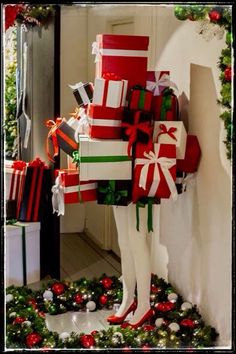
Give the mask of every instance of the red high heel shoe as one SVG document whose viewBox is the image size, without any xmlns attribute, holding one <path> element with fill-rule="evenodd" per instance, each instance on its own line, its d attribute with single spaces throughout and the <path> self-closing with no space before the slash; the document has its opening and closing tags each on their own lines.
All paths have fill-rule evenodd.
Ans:
<svg viewBox="0 0 236 354">
<path fill-rule="evenodd" d="M 155 313 L 155 312 L 151 307 L 138 322 L 134 324 L 132 324 L 128 322 L 127 325 L 135 329 L 142 326 L 142 324 L 143 324 L 147 321 L 151 319 L 151 317 L 153 317 Z"/>
<path fill-rule="evenodd" d="M 131 312 L 135 313 L 133 312 L 135 311 L 137 307 L 137 303 L 135 302 L 133 302 L 124 314 L 125 315 L 121 316 L 112 315 L 107 318 L 107 321 L 111 324 L 119 324 L 123 323 L 125 319 L 130 312 Z"/>
</svg>

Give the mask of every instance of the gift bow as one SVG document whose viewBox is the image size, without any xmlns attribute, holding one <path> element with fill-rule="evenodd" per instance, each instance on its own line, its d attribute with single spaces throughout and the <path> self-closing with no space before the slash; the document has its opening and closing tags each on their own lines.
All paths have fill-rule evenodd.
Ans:
<svg viewBox="0 0 236 354">
<path fill-rule="evenodd" d="M 80 88 L 82 85 L 83 87 L 83 82 L 80 82 L 73 85 L 68 84 L 70 85 L 68 85 L 71 89 L 76 90 Z"/>
<path fill-rule="evenodd" d="M 169 127 L 171 128 L 167 129 L 166 125 L 162 123 L 162 124 L 159 125 L 159 127 L 161 131 L 157 136 L 157 141 L 158 139 L 158 137 L 163 134 L 167 134 L 173 139 L 177 141 L 177 139 L 174 134 L 175 131 L 176 133 L 177 129 L 176 127 Z"/>
<path fill-rule="evenodd" d="M 12 167 L 13 169 L 18 170 L 23 170 L 27 165 L 25 161 L 17 160 L 13 162 Z"/>
<path fill-rule="evenodd" d="M 108 73 L 104 73 L 102 76 L 103 79 L 108 80 L 117 81 L 121 81 L 121 77 L 117 75 L 114 73 L 106 72 Z"/>
<path fill-rule="evenodd" d="M 173 81 L 170 81 L 170 78 L 168 74 L 163 74 L 160 78 L 160 73 L 159 71 L 155 71 L 155 82 L 151 81 L 147 81 L 146 86 L 147 84 L 146 88 L 151 91 L 152 91 L 154 96 L 160 95 L 160 86 L 168 87 L 172 87 L 178 90 L 177 86 L 176 85 Z"/>
<path fill-rule="evenodd" d="M 52 139 L 54 151 L 53 157 L 57 156 L 59 153 L 59 148 L 56 131 L 57 129 L 64 120 L 65 122 L 65 118 L 58 117 L 57 119 L 56 117 L 56 121 L 52 120 L 47 120 L 45 124 L 47 126 L 45 127 L 51 128 L 48 134 L 48 136 L 46 140 L 46 147 L 47 155 L 50 161 L 55 162 L 55 161 L 51 156 L 49 152 L 49 148 L 48 143 L 50 137 L 52 137 Z"/>
<path fill-rule="evenodd" d="M 120 190 L 116 191 L 115 188 L 115 182 L 114 180 L 110 180 L 107 187 L 99 187 L 98 190 L 101 193 L 105 193 L 106 195 L 104 200 L 104 204 L 113 205 L 116 203 L 118 203 L 122 196 L 123 197 L 127 197 L 128 195 L 128 191 L 126 190 Z"/>
<path fill-rule="evenodd" d="M 150 122 L 145 122 L 139 123 L 141 112 L 136 112 L 134 118 L 134 124 L 127 123 L 123 121 L 121 126 L 124 128 L 127 128 L 125 132 L 128 137 L 129 135 L 129 141 L 127 149 L 128 155 L 130 158 L 131 154 L 131 148 L 133 144 L 137 139 L 137 134 L 138 130 L 139 130 L 151 136 L 151 127 L 147 124 Z"/>
<path fill-rule="evenodd" d="M 156 194 L 160 181 L 160 176 L 159 167 L 160 167 L 170 191 L 170 194 L 175 201 L 177 197 L 177 191 L 175 183 L 169 171 L 170 168 L 176 165 L 176 159 L 173 158 L 159 157 L 159 151 L 160 147 L 159 145 L 155 154 L 152 150 L 148 153 L 144 151 L 144 159 L 136 159 L 136 164 L 143 164 L 143 166 L 140 173 L 139 186 L 145 190 L 146 190 L 146 186 L 148 174 L 149 166 L 154 163 L 154 172 L 152 185 L 151 185 L 148 196 L 152 197 Z"/>
<path fill-rule="evenodd" d="M 64 205 L 64 188 L 60 183 L 60 177 L 58 176 L 55 181 L 55 185 L 53 186 L 51 190 L 53 194 L 52 195 L 52 199 L 53 213 L 58 213 L 58 216 L 63 215 L 64 215 L 65 208 Z"/>
<path fill-rule="evenodd" d="M 78 143 L 79 143 L 79 134 L 86 134 L 84 128 L 87 128 L 87 130 L 89 126 L 89 122 L 87 114 L 85 113 L 85 109 L 81 107 L 78 111 L 79 122 L 74 134 L 75 141 Z"/>
<path fill-rule="evenodd" d="M 30 167 L 34 167 L 47 168 L 47 167 L 44 161 L 43 161 L 38 157 L 35 158 L 35 159 L 28 163 L 29 168 Z"/>
<path fill-rule="evenodd" d="M 101 53 L 101 48 L 100 50 L 98 42 L 93 42 L 92 45 L 92 54 L 95 54 L 95 60 L 94 62 L 96 63 L 100 61 Z"/>
</svg>

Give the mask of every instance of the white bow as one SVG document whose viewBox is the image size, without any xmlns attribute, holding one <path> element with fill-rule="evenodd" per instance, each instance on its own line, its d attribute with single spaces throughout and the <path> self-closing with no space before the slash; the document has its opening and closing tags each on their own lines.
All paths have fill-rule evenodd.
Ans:
<svg viewBox="0 0 236 354">
<path fill-rule="evenodd" d="M 64 188 L 60 183 L 60 177 L 58 176 L 55 181 L 55 185 L 53 186 L 51 190 L 53 194 L 52 197 L 53 214 L 54 212 L 58 213 L 58 216 L 63 215 L 64 215 L 65 210 L 64 203 Z"/>
<path fill-rule="evenodd" d="M 94 62 L 96 63 L 100 61 L 101 53 L 101 49 L 99 49 L 99 44 L 97 42 L 93 42 L 92 45 L 92 54 L 96 55 L 95 56 L 95 58 Z"/>
<path fill-rule="evenodd" d="M 154 96 L 160 95 L 160 91 L 159 86 L 170 87 L 172 87 L 178 90 L 177 86 L 176 85 L 173 81 L 170 81 L 170 78 L 168 74 L 163 74 L 159 80 L 159 78 L 160 72 L 158 71 L 156 72 L 155 73 L 155 77 L 156 81 L 155 82 L 151 81 L 147 81 L 146 86 L 147 89 L 151 91 L 152 91 Z"/>
<path fill-rule="evenodd" d="M 143 164 L 140 175 L 139 183 L 139 187 L 140 187 L 146 190 L 146 186 L 148 174 L 148 171 L 150 164 L 154 164 L 154 171 L 153 180 L 148 196 L 155 196 L 158 187 L 160 182 L 160 174 L 158 166 L 159 165 L 162 171 L 170 191 L 172 199 L 176 200 L 178 195 L 175 183 L 169 171 L 170 168 L 176 164 L 176 159 L 163 157 L 158 157 L 159 153 L 159 147 L 158 150 L 155 154 L 152 150 L 149 153 L 145 152 L 144 155 L 145 159 L 137 159 L 136 163 Z"/>
<path fill-rule="evenodd" d="M 85 113 L 85 109 L 81 107 L 79 110 L 78 116 L 80 117 L 78 124 L 78 125 L 75 131 L 74 136 L 76 142 L 79 143 L 79 134 L 84 134 L 88 135 L 89 133 L 89 120 L 87 114 Z"/>
<path fill-rule="evenodd" d="M 80 82 L 73 85 L 68 84 L 70 85 L 68 85 L 71 89 L 75 90 L 80 88 L 80 87 L 84 85 L 82 84 L 84 83 Z"/>
</svg>

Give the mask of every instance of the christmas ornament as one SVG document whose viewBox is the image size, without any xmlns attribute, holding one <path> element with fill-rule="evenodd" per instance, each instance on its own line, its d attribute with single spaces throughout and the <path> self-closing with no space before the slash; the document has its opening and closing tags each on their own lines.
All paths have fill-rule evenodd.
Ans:
<svg viewBox="0 0 236 354">
<path fill-rule="evenodd" d="M 23 322 L 22 321 L 22 326 L 25 326 L 30 327 L 32 323 L 31 321 L 27 320 Z"/>
<path fill-rule="evenodd" d="M 151 292 L 155 294 L 157 294 L 158 293 L 160 289 L 156 286 L 152 284 L 151 287 Z"/>
<path fill-rule="evenodd" d="M 181 309 L 181 310 L 185 311 L 192 308 L 192 304 L 188 302 L 184 302 L 183 304 L 182 302 Z"/>
<path fill-rule="evenodd" d="M 14 298 L 15 297 L 11 294 L 7 294 L 5 300 L 6 300 L 6 304 L 7 303 L 11 302 Z"/>
<path fill-rule="evenodd" d="M 155 321 L 155 325 L 157 328 L 161 327 L 161 326 L 163 323 L 164 319 L 162 318 L 157 318 Z"/>
<path fill-rule="evenodd" d="M 16 312 L 12 312 L 9 314 L 9 318 L 11 318 L 14 317 L 12 318 L 16 317 L 17 313 L 16 315 Z"/>
<path fill-rule="evenodd" d="M 231 66 L 228 66 L 224 71 L 224 77 L 226 81 L 231 81 Z"/>
<path fill-rule="evenodd" d="M 55 304 L 50 305 L 48 306 L 48 310 L 49 314 L 54 315 L 57 313 L 57 308 Z"/>
<path fill-rule="evenodd" d="M 151 331 L 155 329 L 155 326 L 151 325 L 145 325 L 144 327 L 143 325 L 143 329 L 146 333 L 147 332 Z"/>
<path fill-rule="evenodd" d="M 122 344 L 124 341 L 124 339 L 122 333 L 118 332 L 114 332 L 114 334 L 112 336 L 111 340 L 114 345 Z"/>
<path fill-rule="evenodd" d="M 182 21 L 187 19 L 188 18 L 190 14 L 189 13 L 189 9 L 187 7 L 177 6 L 176 6 L 174 11 L 176 18 Z"/>
<path fill-rule="evenodd" d="M 218 11 L 214 10 L 210 12 L 209 13 L 209 17 L 212 22 L 217 22 L 221 19 L 221 15 Z"/>
<path fill-rule="evenodd" d="M 108 299 L 107 295 L 104 294 L 100 296 L 99 299 L 99 303 L 102 305 L 106 305 L 108 300 Z"/>
<path fill-rule="evenodd" d="M 27 301 L 27 304 L 32 306 L 33 309 L 36 309 L 37 305 L 37 303 L 35 299 L 31 299 Z"/>
<path fill-rule="evenodd" d="M 91 335 L 82 335 L 80 339 L 81 345 L 85 348 L 90 348 L 94 346 L 95 345 L 95 341 L 93 336 Z"/>
<path fill-rule="evenodd" d="M 27 320 L 23 317 L 16 317 L 13 322 L 13 324 L 21 324 L 23 322 Z"/>
<path fill-rule="evenodd" d="M 90 311 L 94 311 L 96 308 L 96 303 L 94 301 L 90 301 L 86 303 L 86 308 Z"/>
<path fill-rule="evenodd" d="M 74 295 L 73 298 L 76 303 L 77 304 L 81 304 L 83 301 L 83 296 L 79 293 L 78 293 Z"/>
<path fill-rule="evenodd" d="M 71 336 L 70 335 L 68 332 L 62 332 L 59 336 L 59 338 L 63 341 L 64 341 Z"/>
<path fill-rule="evenodd" d="M 56 295 L 60 295 L 64 293 L 65 289 L 65 288 L 64 284 L 57 282 L 58 283 L 54 283 L 51 288 L 53 293 Z"/>
<path fill-rule="evenodd" d="M 38 345 L 42 340 L 42 338 L 38 333 L 34 332 L 29 334 L 28 334 L 26 338 L 26 344 L 28 348 L 31 348 Z"/>
<path fill-rule="evenodd" d="M 157 303 L 155 306 L 155 309 L 158 311 L 163 312 L 167 312 L 173 309 L 175 306 L 173 302 L 168 301 L 168 302 Z"/>
<path fill-rule="evenodd" d="M 48 290 L 45 290 L 43 294 L 43 297 L 45 300 L 52 301 L 53 297 L 53 295 L 52 291 Z"/>
<path fill-rule="evenodd" d="M 170 293 L 167 298 L 168 298 L 168 300 L 172 302 L 176 302 L 178 297 L 179 296 L 175 293 Z"/>
<path fill-rule="evenodd" d="M 42 311 L 38 311 L 38 316 L 42 318 L 45 318 L 45 313 Z"/>
<path fill-rule="evenodd" d="M 91 336 L 92 334 L 93 336 L 99 333 L 99 331 L 95 330 L 91 332 Z"/>
<path fill-rule="evenodd" d="M 107 290 L 111 288 L 113 282 L 111 278 L 107 277 L 106 277 L 102 279 L 101 282 L 104 288 Z"/>
<path fill-rule="evenodd" d="M 194 321 L 191 319 L 183 319 L 180 323 L 181 326 L 193 328 L 195 327 L 195 321 Z"/>
<path fill-rule="evenodd" d="M 168 327 L 171 329 L 169 330 L 176 332 L 180 330 L 180 327 L 178 323 L 173 322 L 171 323 L 170 323 Z"/>
</svg>

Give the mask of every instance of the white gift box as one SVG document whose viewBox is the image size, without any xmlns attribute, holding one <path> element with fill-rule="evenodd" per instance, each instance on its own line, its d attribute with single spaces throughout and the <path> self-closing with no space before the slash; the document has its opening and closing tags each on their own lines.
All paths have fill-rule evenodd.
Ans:
<svg viewBox="0 0 236 354">
<path fill-rule="evenodd" d="M 23 286 L 23 269 L 22 236 L 22 227 L 17 226 L 13 225 L 6 225 L 5 240 L 6 240 L 5 245 L 5 264 L 6 286 L 14 285 L 17 286 Z M 18 225 L 25 225 L 25 243 L 27 284 L 31 284 L 40 280 L 40 222 L 20 223 L 19 221 Z"/>
<path fill-rule="evenodd" d="M 109 80 L 102 78 L 97 78 L 95 79 L 93 99 L 92 103 L 94 104 L 106 106 L 106 107 L 117 108 L 125 106 L 126 102 L 127 89 L 128 85 L 128 81 L 126 80 Z"/>
<path fill-rule="evenodd" d="M 5 184 L 5 190 L 6 200 L 18 200 L 19 195 L 23 186 L 24 180 L 24 178 L 26 174 L 26 168 L 19 170 L 12 168 L 14 161 L 6 160 L 4 164 Z"/>
<path fill-rule="evenodd" d="M 187 133 L 183 123 L 182 121 L 155 121 L 154 126 L 153 136 L 153 140 L 155 143 L 166 144 L 175 144 L 176 146 L 176 158 L 179 159 L 184 159 L 185 155 L 187 137 Z"/>
<path fill-rule="evenodd" d="M 128 146 L 128 142 L 123 141 L 119 140 L 115 140 L 91 139 L 84 135 L 79 135 L 79 153 L 80 164 L 79 162 L 80 179 L 81 181 L 96 180 L 130 180 L 132 177 L 132 160 L 128 157 L 127 150 Z"/>
</svg>

